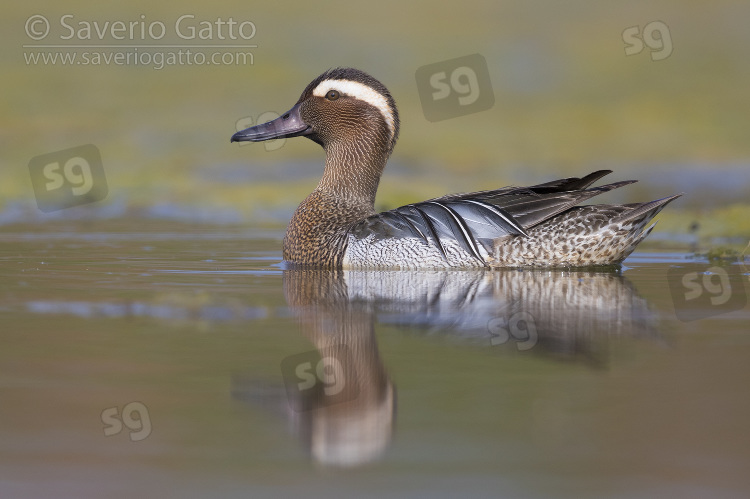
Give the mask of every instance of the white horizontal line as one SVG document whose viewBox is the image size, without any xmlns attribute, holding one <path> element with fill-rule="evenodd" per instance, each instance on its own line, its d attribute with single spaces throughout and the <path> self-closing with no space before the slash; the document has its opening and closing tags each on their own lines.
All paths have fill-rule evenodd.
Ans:
<svg viewBox="0 0 750 499">
<path fill-rule="evenodd" d="M 257 48 L 257 45 L 23 45 L 22 48 L 93 48 L 91 49 L 100 48 Z"/>
</svg>

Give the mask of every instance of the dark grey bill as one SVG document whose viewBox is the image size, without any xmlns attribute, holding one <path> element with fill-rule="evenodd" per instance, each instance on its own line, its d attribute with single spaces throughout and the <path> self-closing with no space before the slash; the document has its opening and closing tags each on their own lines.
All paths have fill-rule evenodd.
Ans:
<svg viewBox="0 0 750 499">
<path fill-rule="evenodd" d="M 252 141 L 255 142 L 273 139 L 309 135 L 313 133 L 312 128 L 303 121 L 300 115 L 301 102 L 294 106 L 294 107 L 277 119 L 239 131 L 232 136 L 230 142 Z"/>
</svg>

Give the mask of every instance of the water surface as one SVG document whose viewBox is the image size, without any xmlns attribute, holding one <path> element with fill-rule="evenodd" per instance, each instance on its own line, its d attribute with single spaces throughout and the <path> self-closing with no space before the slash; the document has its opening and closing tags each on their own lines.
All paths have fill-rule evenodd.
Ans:
<svg viewBox="0 0 750 499">
<path fill-rule="evenodd" d="M 376 497 L 746 497 L 749 492 L 750 434 L 748 306 L 749 270 L 738 263 L 705 262 L 681 252 L 635 253 L 620 271 L 325 272 L 288 269 L 279 264 L 282 230 L 165 224 L 153 221 L 81 221 L 4 227 L 0 235 L 0 345 L 0 497 L 150 497 L 320 497 L 341 496 Z M 700 284 L 707 296 L 685 301 L 691 282 Z"/>
</svg>

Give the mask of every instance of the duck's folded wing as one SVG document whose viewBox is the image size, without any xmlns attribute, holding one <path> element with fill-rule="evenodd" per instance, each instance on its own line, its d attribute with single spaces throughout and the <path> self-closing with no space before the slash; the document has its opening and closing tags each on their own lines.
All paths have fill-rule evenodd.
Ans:
<svg viewBox="0 0 750 499">
<path fill-rule="evenodd" d="M 588 188 L 592 183 L 611 172 L 611 170 L 601 170 L 592 173 L 582 178 L 573 177 L 527 187 L 507 187 L 502 189 L 447 196 L 433 200 L 437 202 L 449 201 L 476 200 L 495 206 L 511 216 L 523 229 L 528 229 L 545 221 L 599 194 L 636 182 L 635 180 L 622 181 L 592 188 Z"/>
<path fill-rule="evenodd" d="M 482 254 L 491 254 L 495 239 L 505 236 L 527 236 L 526 230 L 596 195 L 635 182 L 625 181 L 587 189 L 590 184 L 610 172 L 602 170 L 581 178 L 568 178 L 529 187 L 512 187 L 495 190 L 447 196 L 405 206 L 371 216 L 353 226 L 349 232 L 355 238 L 376 241 L 388 238 L 417 238 L 427 244 L 436 246 L 445 257 L 445 243 L 454 242 L 482 263 L 486 261 Z"/>
</svg>

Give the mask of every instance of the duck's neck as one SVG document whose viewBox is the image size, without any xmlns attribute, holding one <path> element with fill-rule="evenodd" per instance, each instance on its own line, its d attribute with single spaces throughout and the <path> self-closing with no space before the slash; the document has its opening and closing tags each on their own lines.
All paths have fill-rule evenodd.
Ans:
<svg viewBox="0 0 750 499">
<path fill-rule="evenodd" d="M 328 266 L 339 266 L 346 246 L 348 229 L 354 224 L 375 213 L 374 204 L 380 178 L 388 158 L 388 154 L 381 145 L 360 139 L 352 143 L 333 143 L 325 145 L 326 157 L 324 174 L 317 187 L 297 208 L 287 230 L 284 242 L 284 259 L 295 263 Z"/>
<path fill-rule="evenodd" d="M 350 142 L 334 142 L 325 146 L 326 157 L 324 173 L 316 189 L 324 193 L 331 195 L 344 202 L 360 208 L 368 208 L 374 211 L 375 199 L 380 179 L 386 165 L 388 155 L 380 144 L 365 140 L 361 137 Z"/>
</svg>

